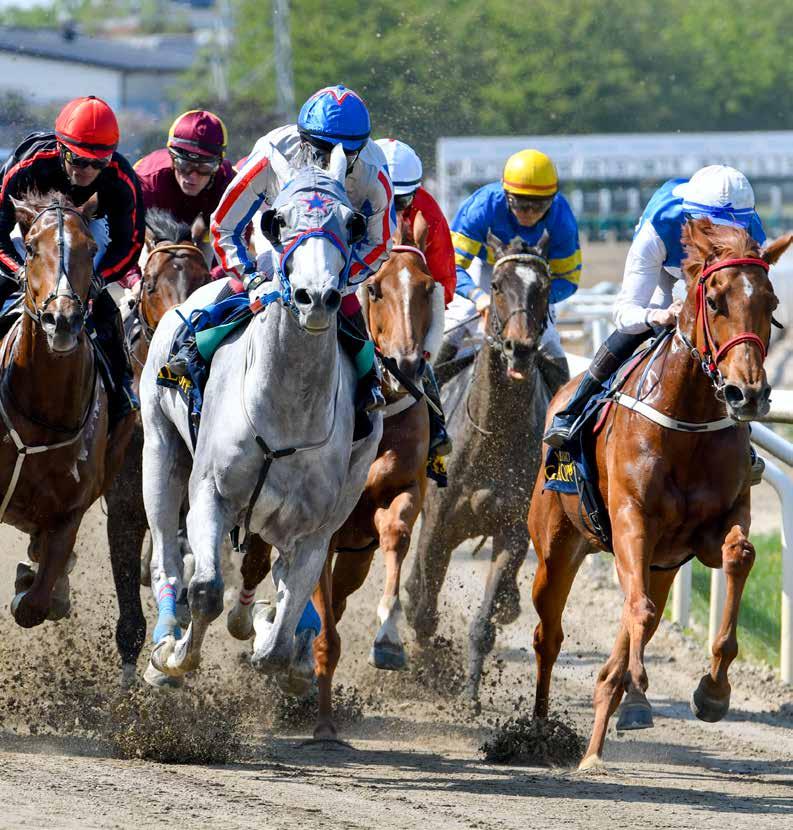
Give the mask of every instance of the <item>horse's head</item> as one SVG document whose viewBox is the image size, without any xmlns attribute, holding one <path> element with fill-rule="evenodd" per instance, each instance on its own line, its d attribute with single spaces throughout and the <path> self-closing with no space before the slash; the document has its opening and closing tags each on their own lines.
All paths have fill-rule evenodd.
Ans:
<svg viewBox="0 0 793 830">
<path fill-rule="evenodd" d="M 280 252 L 280 276 L 285 300 L 294 311 L 301 326 L 310 333 L 321 333 L 329 328 L 341 304 L 342 292 L 347 282 L 352 246 L 365 235 L 366 225 L 363 216 L 353 210 L 344 188 L 347 162 L 342 148 L 339 144 L 331 154 L 330 168 L 326 171 L 313 166 L 291 171 L 293 178 L 284 187 L 262 220 L 262 230 Z M 271 161 L 275 164 L 280 163 L 276 155 Z"/>
<path fill-rule="evenodd" d="M 170 212 L 158 209 L 149 209 L 146 214 L 145 261 L 140 298 L 140 313 L 143 323 L 152 331 L 168 310 L 183 303 L 195 290 L 210 281 L 210 273 L 203 253 L 199 246 L 206 231 L 206 223 L 200 214 L 191 227 L 176 220 Z"/>
<path fill-rule="evenodd" d="M 550 269 L 544 250 L 546 238 L 541 239 L 536 247 L 517 239 L 503 246 L 492 234 L 488 240 L 488 246 L 493 249 L 495 256 L 491 284 L 491 305 L 487 316 L 486 336 L 491 348 L 500 353 L 506 362 L 507 375 L 511 380 L 524 381 L 531 370 L 540 339 L 547 325 L 548 303 L 551 281 Z"/>
<path fill-rule="evenodd" d="M 55 352 L 70 352 L 76 347 L 83 328 L 94 270 L 93 259 L 98 249 L 88 226 L 98 201 L 93 197 L 80 207 L 76 207 L 67 196 L 54 192 L 43 195 L 31 192 L 22 200 L 12 199 L 18 223 L 23 235 L 26 252 L 24 272 L 25 311 L 37 321 L 46 335 L 49 348 Z"/>
<path fill-rule="evenodd" d="M 739 420 L 750 420 L 769 411 L 770 389 L 763 365 L 769 344 L 773 311 L 779 304 L 768 276 L 769 266 L 775 263 L 793 241 L 793 233 L 769 243 L 763 251 L 744 229 L 712 224 L 709 219 L 688 220 L 683 232 L 683 242 L 687 252 L 683 267 L 688 280 L 688 295 L 679 319 L 679 331 L 692 349 L 696 351 L 704 369 L 715 385 L 718 396 L 723 398 L 731 415 Z"/>
<path fill-rule="evenodd" d="M 400 370 L 414 383 L 418 383 L 424 372 L 428 355 L 437 353 L 443 333 L 444 303 L 442 287 L 435 284 L 428 270 L 423 248 L 425 239 L 417 243 L 413 236 L 412 229 L 403 222 L 398 231 L 389 258 L 375 275 L 358 292 L 373 340 L 383 353 L 395 359 Z M 400 384 L 388 373 L 385 378 L 394 397 L 398 392 Z"/>
</svg>

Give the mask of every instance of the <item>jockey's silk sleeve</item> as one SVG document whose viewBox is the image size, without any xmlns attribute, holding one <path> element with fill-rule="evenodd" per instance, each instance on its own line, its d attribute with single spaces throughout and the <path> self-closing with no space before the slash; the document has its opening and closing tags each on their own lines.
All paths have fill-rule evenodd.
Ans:
<svg viewBox="0 0 793 830">
<path fill-rule="evenodd" d="M 246 273 L 252 273 L 256 267 L 250 256 L 244 236 L 245 229 L 265 199 L 272 177 L 267 150 L 267 144 L 249 156 L 245 164 L 229 184 L 211 218 L 211 239 L 217 258 L 224 270 L 240 278 Z"/>
<path fill-rule="evenodd" d="M 619 331 L 630 334 L 636 334 L 647 331 L 649 327 L 646 318 L 654 294 L 659 284 L 667 254 L 664 243 L 650 222 L 645 222 L 639 228 L 630 247 L 626 260 L 622 286 L 616 300 L 614 314 L 615 325 Z"/>
<path fill-rule="evenodd" d="M 549 236 L 549 243 L 547 252 L 552 280 L 549 298 L 549 303 L 554 304 L 570 297 L 577 291 L 582 271 L 582 261 L 577 222 L 567 201 L 561 195 L 557 195 L 545 219 Z"/>
<path fill-rule="evenodd" d="M 366 217 L 367 231 L 364 240 L 356 246 L 354 259 L 350 271 L 350 282 L 352 286 L 359 284 L 376 272 L 388 257 L 392 244 L 392 237 L 396 229 L 396 213 L 394 208 L 392 184 L 385 165 L 378 169 L 373 167 L 367 194 L 361 206 L 361 210 Z"/>
</svg>

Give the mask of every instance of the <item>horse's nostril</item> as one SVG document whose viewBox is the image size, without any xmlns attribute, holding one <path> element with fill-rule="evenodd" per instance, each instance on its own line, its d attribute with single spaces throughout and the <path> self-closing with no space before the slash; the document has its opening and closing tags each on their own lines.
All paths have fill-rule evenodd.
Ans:
<svg viewBox="0 0 793 830">
<path fill-rule="evenodd" d="M 55 316 L 52 312 L 46 312 L 41 315 L 41 322 L 43 326 L 48 327 L 54 327 L 56 323 Z"/>
<path fill-rule="evenodd" d="M 311 298 L 309 293 L 306 289 L 300 288 L 295 291 L 294 298 L 296 305 L 302 306 L 311 305 Z"/>
<path fill-rule="evenodd" d="M 335 289 L 327 289 L 323 294 L 322 299 L 326 309 L 330 312 L 336 311 L 341 306 L 341 293 Z"/>
<path fill-rule="evenodd" d="M 770 398 L 772 390 L 769 384 L 765 384 L 762 390 L 761 395 L 761 400 L 766 403 Z"/>
<path fill-rule="evenodd" d="M 505 339 L 503 344 L 503 348 L 506 353 L 510 353 L 514 352 L 514 341 L 511 339 Z"/>
<path fill-rule="evenodd" d="M 727 384 L 724 388 L 725 401 L 733 407 L 737 407 L 741 405 L 745 402 L 745 396 L 743 391 L 739 386 L 732 384 Z"/>
</svg>

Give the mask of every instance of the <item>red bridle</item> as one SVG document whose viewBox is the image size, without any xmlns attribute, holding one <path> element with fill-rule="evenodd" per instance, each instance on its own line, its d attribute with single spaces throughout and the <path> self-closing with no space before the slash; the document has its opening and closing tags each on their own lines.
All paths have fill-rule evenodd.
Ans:
<svg viewBox="0 0 793 830">
<path fill-rule="evenodd" d="M 696 321 L 699 326 L 700 316 L 702 320 L 703 344 L 700 348 L 703 359 L 703 366 L 707 366 L 708 374 L 716 374 L 718 364 L 730 349 L 743 342 L 753 343 L 758 348 L 764 362 L 767 352 L 766 345 L 758 335 L 752 332 L 743 332 L 731 338 L 719 347 L 715 342 L 711 332 L 706 306 L 705 282 L 712 273 L 726 268 L 744 265 L 752 265 L 760 267 L 767 273 L 770 265 L 761 258 L 753 257 L 720 260 L 704 268 L 698 282 L 696 301 Z"/>
</svg>

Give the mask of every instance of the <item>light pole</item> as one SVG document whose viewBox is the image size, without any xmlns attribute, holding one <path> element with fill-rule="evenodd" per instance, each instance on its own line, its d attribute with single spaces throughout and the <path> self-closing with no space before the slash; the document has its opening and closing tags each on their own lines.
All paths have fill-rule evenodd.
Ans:
<svg viewBox="0 0 793 830">
<path fill-rule="evenodd" d="M 277 106 L 278 111 L 284 115 L 288 123 L 293 123 L 296 119 L 294 84 L 292 68 L 292 56 L 289 14 L 289 0 L 273 0 L 274 57 L 275 61 Z"/>
</svg>

